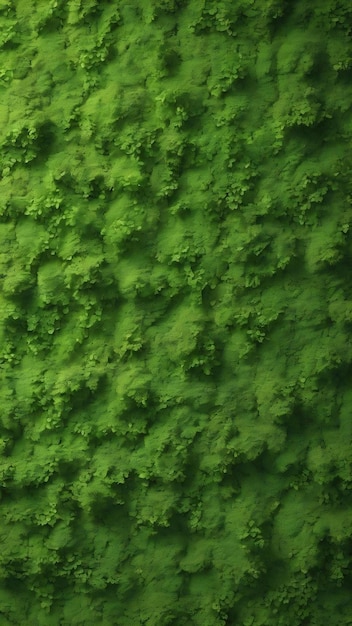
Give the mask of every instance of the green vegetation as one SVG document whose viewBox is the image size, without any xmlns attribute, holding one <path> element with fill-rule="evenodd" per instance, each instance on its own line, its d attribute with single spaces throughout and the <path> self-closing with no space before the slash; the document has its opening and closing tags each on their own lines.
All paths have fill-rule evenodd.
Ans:
<svg viewBox="0 0 352 626">
<path fill-rule="evenodd" d="M 352 5 L 346 1 L 211 0 L 0 0 L 0 281 L 0 620 L 1 626 L 317 626 L 351 625 L 352 485 L 352 364 L 351 227 L 352 223 L 351 140 Z"/>
</svg>

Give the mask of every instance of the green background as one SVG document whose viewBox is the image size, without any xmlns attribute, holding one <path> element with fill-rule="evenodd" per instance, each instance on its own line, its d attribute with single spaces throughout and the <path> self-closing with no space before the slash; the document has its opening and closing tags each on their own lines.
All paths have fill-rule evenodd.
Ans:
<svg viewBox="0 0 352 626">
<path fill-rule="evenodd" d="M 0 350 L 0 540 L 0 626 L 305 626 L 346 626 L 352 624 L 351 573 L 352 302 L 351 289 L 352 4 L 348 1 L 214 0 L 0 0 Z"/>
</svg>

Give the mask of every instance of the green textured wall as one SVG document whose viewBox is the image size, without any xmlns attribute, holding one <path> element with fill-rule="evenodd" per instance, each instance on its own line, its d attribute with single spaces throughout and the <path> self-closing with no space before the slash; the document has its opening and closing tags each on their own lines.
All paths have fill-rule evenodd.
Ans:
<svg viewBox="0 0 352 626">
<path fill-rule="evenodd" d="M 352 175 L 352 6 L 349 0 L 222 0 L 113 0 L 0 0 L 0 395 L 0 626 L 346 626 L 352 624 L 352 452 Z"/>
</svg>

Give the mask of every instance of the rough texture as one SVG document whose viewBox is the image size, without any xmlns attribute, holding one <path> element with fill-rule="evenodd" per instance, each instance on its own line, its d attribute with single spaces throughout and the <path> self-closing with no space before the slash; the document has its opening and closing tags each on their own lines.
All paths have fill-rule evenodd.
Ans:
<svg viewBox="0 0 352 626">
<path fill-rule="evenodd" d="M 0 331 L 1 337 L 0 458 L 0 621 L 2 626 L 322 626 L 352 625 L 351 574 L 352 297 L 351 292 L 352 4 L 348 1 L 214 0 L 104 1 L 88 0 L 0 0 L 0 70 Z"/>
</svg>

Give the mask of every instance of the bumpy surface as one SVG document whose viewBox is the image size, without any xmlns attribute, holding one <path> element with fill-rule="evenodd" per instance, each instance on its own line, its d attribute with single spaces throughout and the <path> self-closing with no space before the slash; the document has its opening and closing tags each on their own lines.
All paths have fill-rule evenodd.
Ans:
<svg viewBox="0 0 352 626">
<path fill-rule="evenodd" d="M 351 286 L 352 4 L 348 1 L 223 0 L 113 0 L 0 0 L 0 213 L 1 310 L 0 458 L 0 626 L 322 626 L 352 625 L 351 576 L 352 299 Z"/>
</svg>

